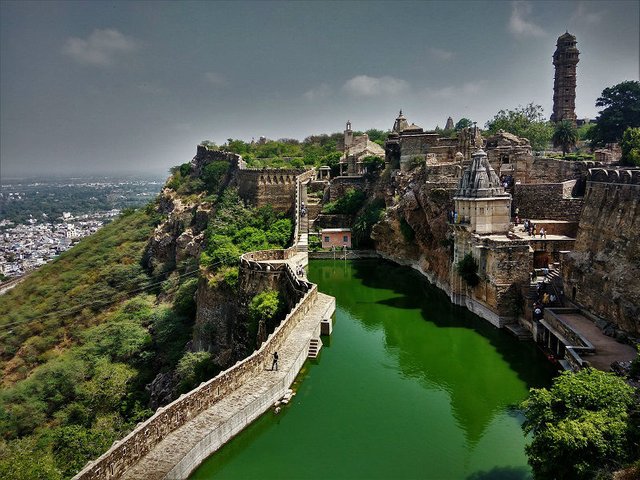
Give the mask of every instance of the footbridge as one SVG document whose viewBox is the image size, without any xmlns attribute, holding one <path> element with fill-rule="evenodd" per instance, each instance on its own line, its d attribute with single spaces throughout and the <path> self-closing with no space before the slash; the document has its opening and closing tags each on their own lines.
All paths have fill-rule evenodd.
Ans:
<svg viewBox="0 0 640 480">
<path fill-rule="evenodd" d="M 159 408 L 153 416 L 141 423 L 123 439 L 114 443 L 108 451 L 96 460 L 89 463 L 73 478 L 87 480 L 142 479 L 154 480 L 187 478 L 204 460 L 281 399 L 289 397 L 291 386 L 306 360 L 315 357 L 322 343 L 319 336 L 331 333 L 331 317 L 335 310 L 335 298 L 318 292 L 317 285 L 307 281 L 300 268 L 308 263 L 305 229 L 299 228 L 304 177 L 297 179 L 294 246 L 288 249 L 251 252 L 240 256 L 240 267 L 254 275 L 282 275 L 296 293 L 296 303 L 287 315 L 256 351 L 246 358 L 164 407 Z M 274 351 L 279 353 L 278 370 L 271 370 Z"/>
</svg>

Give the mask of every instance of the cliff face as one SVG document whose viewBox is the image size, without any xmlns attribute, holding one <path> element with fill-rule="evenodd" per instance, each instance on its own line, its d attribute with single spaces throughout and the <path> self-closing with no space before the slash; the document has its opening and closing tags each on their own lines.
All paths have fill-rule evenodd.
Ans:
<svg viewBox="0 0 640 480">
<path fill-rule="evenodd" d="M 448 238 L 447 214 L 452 208 L 456 177 L 458 173 L 457 166 L 449 165 L 441 167 L 435 166 L 427 169 L 423 166 L 406 173 L 398 172 L 387 181 L 380 181 L 379 190 L 383 191 L 388 208 L 383 219 L 373 228 L 372 237 L 375 242 L 376 250 L 397 262 L 409 265 L 421 271 L 430 281 L 446 291 L 450 291 L 449 284 L 452 240 Z"/>
<path fill-rule="evenodd" d="M 164 189 L 159 196 L 158 211 L 166 217 L 156 228 L 148 243 L 146 259 L 146 266 L 156 274 L 168 271 L 182 261 L 189 260 L 196 260 L 201 253 L 204 240 L 204 232 L 212 208 L 211 204 L 186 201 L 178 196 L 175 192 L 169 189 Z"/>
<path fill-rule="evenodd" d="M 629 185 L 598 183 L 590 183 L 586 194 L 574 251 L 568 255 L 563 265 L 563 274 L 565 281 L 565 294 L 597 315 L 609 320 L 625 331 L 640 334 L 640 243 L 637 238 L 640 231 L 640 185 Z"/>
</svg>

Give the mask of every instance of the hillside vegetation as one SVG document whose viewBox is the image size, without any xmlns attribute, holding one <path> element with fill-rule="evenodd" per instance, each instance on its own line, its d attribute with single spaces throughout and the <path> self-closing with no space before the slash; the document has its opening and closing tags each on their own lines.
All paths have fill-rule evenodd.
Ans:
<svg viewBox="0 0 640 480">
<path fill-rule="evenodd" d="M 183 355 L 191 334 L 195 308 L 193 297 L 197 282 L 191 273 L 175 271 L 165 280 L 150 277 L 142 267 L 146 241 L 160 218 L 151 208 L 126 214 L 37 271 L 21 284 L 0 298 L 0 353 L 3 389 L 0 394 L 0 478 L 29 479 L 53 479 L 73 476 L 88 460 L 98 456 L 139 422 L 152 414 L 145 388 L 158 371 L 174 369 Z"/>
<path fill-rule="evenodd" d="M 235 290 L 238 276 L 237 262 L 240 254 L 253 250 L 285 247 L 290 243 L 293 229 L 291 220 L 267 207 L 258 209 L 244 205 L 234 188 L 227 188 L 229 168 L 228 162 L 214 162 L 199 179 L 188 168 L 176 167 L 167 183 L 170 198 L 177 194 L 190 209 L 205 201 L 215 206 L 207 221 L 201 258 L 189 257 L 177 263 L 169 261 L 166 268 L 152 269 L 150 242 L 156 228 L 173 228 L 174 220 L 157 212 L 162 209 L 160 199 L 141 210 L 128 210 L 116 220 L 29 276 L 24 282 L 0 298 L 0 367 L 2 371 L 2 389 L 0 393 L 0 478 L 25 479 L 55 479 L 72 477 L 90 460 L 96 458 L 153 412 L 158 403 L 164 403 L 218 373 L 222 367 L 213 363 L 208 351 L 192 351 L 196 309 L 195 298 L 200 268 L 206 268 L 209 280 L 224 280 L 224 288 Z M 161 399 L 154 398 L 152 384 L 157 378 L 163 378 L 165 391 Z M 281 301 L 270 298 L 271 317 L 281 310 Z M 247 340 L 253 348 L 256 342 L 253 338 Z"/>
</svg>

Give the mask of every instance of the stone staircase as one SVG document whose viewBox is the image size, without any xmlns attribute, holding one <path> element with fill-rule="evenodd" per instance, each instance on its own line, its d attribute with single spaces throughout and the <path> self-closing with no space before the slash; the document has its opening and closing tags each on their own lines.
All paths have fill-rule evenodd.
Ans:
<svg viewBox="0 0 640 480">
<path fill-rule="evenodd" d="M 317 338 L 313 338 L 309 340 L 308 358 L 313 359 L 317 358 L 321 348 L 323 344 L 322 343 L 321 339 Z"/>
</svg>

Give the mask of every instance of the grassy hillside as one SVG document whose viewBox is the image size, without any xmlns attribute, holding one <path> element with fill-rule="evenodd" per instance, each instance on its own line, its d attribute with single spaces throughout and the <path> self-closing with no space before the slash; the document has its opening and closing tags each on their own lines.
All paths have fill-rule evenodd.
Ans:
<svg viewBox="0 0 640 480">
<path fill-rule="evenodd" d="M 159 218 L 151 208 L 123 216 L 34 273 L 20 285 L 0 298 L 0 367 L 3 373 L 0 399 L 0 478 L 30 479 L 39 478 L 54 479 L 72 476 L 89 460 L 99 455 L 140 421 L 153 413 L 148 407 L 148 395 L 144 388 L 158 372 L 175 368 L 191 336 L 195 306 L 193 300 L 197 280 L 188 272 L 174 272 L 165 280 L 151 278 L 142 266 L 145 245 Z"/>
</svg>

